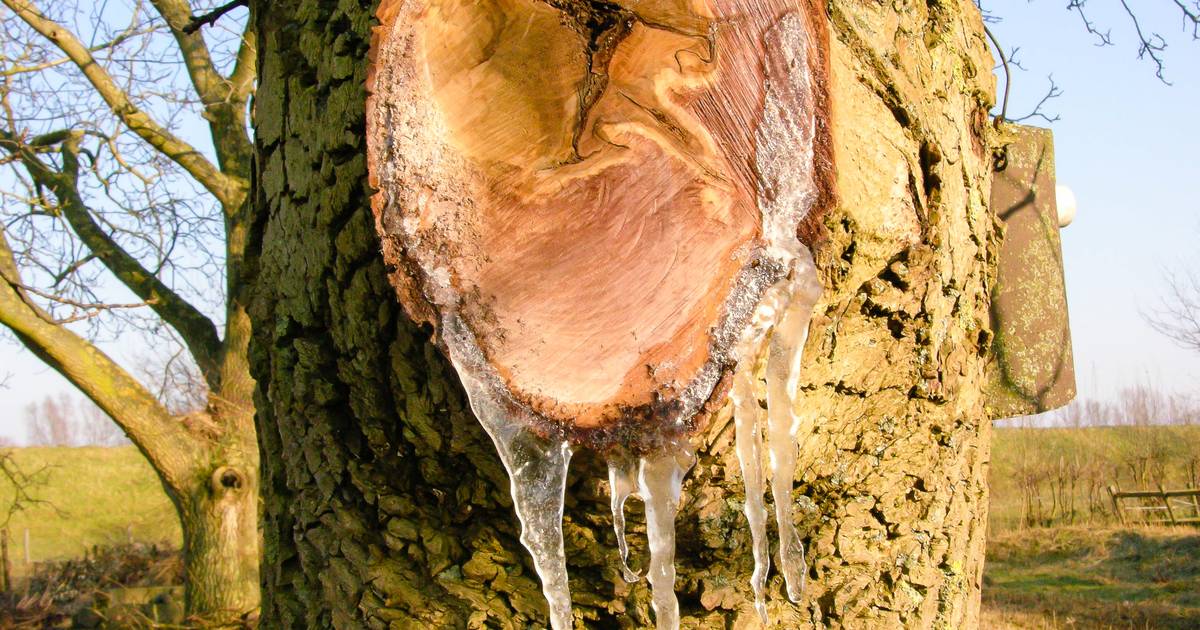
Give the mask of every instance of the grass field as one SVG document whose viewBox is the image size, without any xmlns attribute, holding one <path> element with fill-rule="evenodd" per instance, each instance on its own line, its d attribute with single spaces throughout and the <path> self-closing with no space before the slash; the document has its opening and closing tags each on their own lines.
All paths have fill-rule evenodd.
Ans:
<svg viewBox="0 0 1200 630">
<path fill-rule="evenodd" d="M 1046 529 L 1034 529 L 997 535 L 989 539 L 983 596 L 983 627 L 990 629 L 1055 629 L 1059 628 L 1180 630 L 1200 628 L 1200 532 L 1192 528 L 1113 528 L 1065 527 Z"/>
<path fill-rule="evenodd" d="M 46 503 L 34 505 L 13 515 L 9 523 L 10 552 L 15 572 L 22 573 L 25 556 L 25 530 L 29 532 L 29 557 L 31 561 L 77 557 L 92 546 L 126 542 L 167 543 L 177 548 L 181 539 L 179 523 L 168 498 L 149 465 L 133 446 L 108 448 L 97 447 L 75 448 L 22 448 L 14 450 L 14 459 L 23 472 L 42 471 L 36 475 L 43 482 L 31 489 L 31 494 Z M 9 505 L 12 488 L 0 482 L 0 505 Z"/>
<path fill-rule="evenodd" d="M 988 557 L 985 572 L 982 627 L 991 630 L 1049 630 L 1085 628 L 1103 630 L 1200 628 L 1200 529 L 1135 526 L 1118 528 L 1106 488 L 1111 483 L 1127 490 L 1196 486 L 1200 439 L 1200 426 L 1120 426 L 1071 428 L 1000 428 L 994 434 L 989 484 L 990 495 Z"/>
<path fill-rule="evenodd" d="M 1189 472 L 1188 458 L 1200 451 L 1200 427 L 1123 427 L 1072 429 L 997 429 L 993 446 L 991 532 L 985 578 L 982 628 L 1004 630 L 1200 628 L 1200 529 L 1186 528 L 1111 527 L 1106 503 L 1092 496 L 1116 475 L 1126 488 L 1137 486 L 1139 476 L 1167 479 L 1169 485 L 1183 485 Z M 153 472 L 133 447 L 110 448 L 16 448 L 16 462 L 26 471 L 41 469 L 44 482 L 33 494 L 48 502 L 15 514 L 9 525 L 14 570 L 23 573 L 24 530 L 30 531 L 32 561 L 78 557 L 89 547 L 130 541 L 179 545 L 181 533 L 173 510 Z M 1028 528 L 1026 521 L 1032 509 L 1056 527 Z M 1091 525 L 1060 525 L 1073 520 Z M 0 501 L 7 500 L 0 482 Z"/>
</svg>

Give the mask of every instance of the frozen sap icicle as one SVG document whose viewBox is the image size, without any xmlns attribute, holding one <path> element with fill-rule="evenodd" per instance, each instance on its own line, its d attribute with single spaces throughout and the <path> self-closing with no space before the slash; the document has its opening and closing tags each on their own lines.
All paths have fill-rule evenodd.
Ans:
<svg viewBox="0 0 1200 630">
<path fill-rule="evenodd" d="M 800 422 L 794 414 L 794 404 L 797 392 L 800 360 L 807 335 L 809 312 L 803 306 L 790 308 L 775 330 L 771 340 L 766 374 L 768 410 L 768 450 L 771 473 L 771 484 L 780 543 L 779 550 L 779 566 L 785 580 L 789 600 L 798 603 L 804 588 L 806 568 L 803 546 L 795 529 L 792 490 L 795 475 L 797 444 Z"/>
<path fill-rule="evenodd" d="M 628 561 L 629 551 L 626 539 L 624 510 L 624 506 L 628 498 L 637 490 L 637 478 L 636 461 L 626 454 L 622 453 L 611 456 L 608 461 L 608 474 L 611 494 L 610 499 L 613 521 L 622 567 L 622 575 L 627 582 L 632 583 L 639 581 L 640 576 L 629 567 Z"/>
<path fill-rule="evenodd" d="M 751 580 L 756 610 L 764 623 L 768 621 L 765 599 L 765 584 L 770 562 L 769 547 L 766 532 L 766 509 L 763 497 L 765 488 L 761 463 L 761 452 L 762 442 L 759 430 L 759 419 L 762 413 L 754 388 L 754 378 L 755 360 L 741 361 L 734 376 L 731 395 L 734 407 L 736 449 L 745 486 L 745 504 L 743 510 L 750 527 L 754 560 L 754 569 Z"/>
<path fill-rule="evenodd" d="M 447 317 L 445 322 L 446 340 L 452 360 L 466 390 L 472 409 L 493 441 L 510 478 L 510 491 L 521 527 L 520 539 L 531 555 L 549 606 L 551 625 L 554 630 L 571 630 L 573 623 L 562 527 L 566 478 L 572 453 L 569 443 L 562 439 L 544 439 L 530 430 L 525 419 L 492 388 L 487 385 L 486 375 L 475 368 L 480 364 L 456 335 L 469 334 L 456 318 Z"/>
<path fill-rule="evenodd" d="M 657 630 L 676 630 L 679 626 L 679 610 L 674 588 L 676 573 L 674 565 L 675 547 L 675 517 L 678 510 L 683 478 L 693 465 L 695 460 L 691 446 L 681 440 L 659 453 L 641 458 L 638 477 L 639 492 L 646 505 L 647 531 L 650 549 L 650 561 L 647 573 L 647 578 L 651 586 Z"/>
</svg>

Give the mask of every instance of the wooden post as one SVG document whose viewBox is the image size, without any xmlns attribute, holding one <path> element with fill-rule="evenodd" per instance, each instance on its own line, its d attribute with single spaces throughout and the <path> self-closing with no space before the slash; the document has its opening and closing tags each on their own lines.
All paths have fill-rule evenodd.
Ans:
<svg viewBox="0 0 1200 630">
<path fill-rule="evenodd" d="M 9 556 L 9 533 L 7 527 L 0 531 L 0 564 L 2 564 L 2 580 L 3 592 L 7 592 L 11 590 L 11 576 Z"/>
<path fill-rule="evenodd" d="M 1127 524 L 1118 499 L 1116 486 L 1110 484 L 1108 487 L 1108 491 L 1112 502 L 1114 512 L 1123 526 Z"/>
<path fill-rule="evenodd" d="M 1170 499 L 1161 483 L 1157 484 L 1161 500 L 1166 509 L 1171 525 L 1175 526 L 1177 524 L 1173 509 L 1170 504 Z"/>
<path fill-rule="evenodd" d="M 1200 482 L 1197 478 L 1197 464 L 1200 463 L 1200 458 L 1192 457 L 1189 462 L 1189 485 L 1188 490 L 1194 491 L 1191 497 L 1192 506 L 1194 511 L 1193 516 L 1195 518 L 1200 519 Z"/>
</svg>

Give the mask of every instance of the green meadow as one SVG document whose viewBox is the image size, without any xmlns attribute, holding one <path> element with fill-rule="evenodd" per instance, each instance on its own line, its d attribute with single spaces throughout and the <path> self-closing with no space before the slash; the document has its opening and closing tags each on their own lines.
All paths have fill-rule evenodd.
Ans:
<svg viewBox="0 0 1200 630">
<path fill-rule="evenodd" d="M 10 557 L 14 571 L 20 575 L 24 571 L 26 531 L 29 539 L 28 557 L 32 562 L 80 557 L 93 546 L 137 542 L 164 544 L 178 548 L 181 540 L 180 526 L 171 503 L 148 463 L 133 446 L 119 447 L 37 447 L 12 449 L 14 461 L 24 473 L 32 476 L 35 481 L 28 494 L 38 501 L 12 514 L 8 523 Z M 13 494 L 12 486 L 0 480 L 0 505 L 10 505 Z"/>
</svg>

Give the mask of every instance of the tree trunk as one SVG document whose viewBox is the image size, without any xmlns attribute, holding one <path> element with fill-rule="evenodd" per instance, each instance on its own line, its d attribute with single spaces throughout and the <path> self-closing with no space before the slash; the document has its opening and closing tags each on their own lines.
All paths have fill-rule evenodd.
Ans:
<svg viewBox="0 0 1200 630">
<path fill-rule="evenodd" d="M 255 195 L 257 217 L 248 259 L 255 335 L 251 350 L 262 456 L 265 543 L 263 620 L 266 627 L 545 627 L 547 608 L 511 509 L 508 480 L 492 444 L 470 412 L 456 376 L 422 330 L 406 318 L 389 283 L 369 205 L 365 153 L 366 60 L 375 6 L 290 0 L 254 12 L 262 51 L 255 114 L 259 154 Z M 979 11 L 967 0 L 885 5 L 836 0 L 829 4 L 831 95 L 839 203 L 823 221 L 831 237 L 814 252 L 824 288 L 810 331 L 797 413 L 813 429 L 801 448 L 796 498 L 809 559 L 809 582 L 801 605 L 788 603 L 780 576 L 770 575 L 769 612 L 780 627 L 973 627 L 977 619 L 983 556 L 989 428 L 981 398 L 985 352 L 990 343 L 988 297 L 998 235 L 987 205 L 990 165 L 988 112 L 993 88 Z M 752 561 L 729 413 L 721 413 L 697 438 L 699 462 L 686 481 L 678 519 L 677 589 L 685 627 L 730 627 L 756 623 L 749 583 Z M 564 525 L 576 624 L 585 627 L 645 627 L 653 622 L 646 583 L 630 585 L 621 578 L 602 461 L 584 451 L 572 463 Z M 634 565 L 645 565 L 644 517 L 630 516 Z"/>
<path fill-rule="evenodd" d="M 184 539 L 185 607 L 190 623 L 207 628 L 244 627 L 257 619 L 260 599 L 259 567 L 261 558 L 258 503 L 258 460 L 252 435 L 229 436 L 229 443 L 217 448 L 215 456 L 198 460 L 185 488 L 175 492 Z"/>
<path fill-rule="evenodd" d="M 191 620 L 204 627 L 240 626 L 254 617 L 259 598 L 259 553 L 256 497 L 245 489 L 244 477 L 240 477 L 233 487 L 226 487 L 220 479 L 198 487 L 187 498 L 189 504 L 181 517 L 185 545 L 184 552 L 186 581 L 185 588 L 186 609 Z"/>
</svg>

